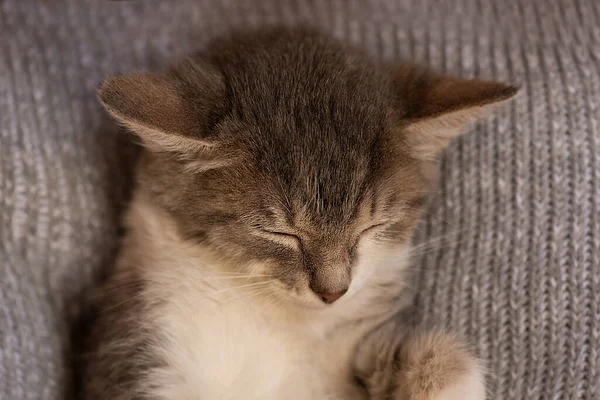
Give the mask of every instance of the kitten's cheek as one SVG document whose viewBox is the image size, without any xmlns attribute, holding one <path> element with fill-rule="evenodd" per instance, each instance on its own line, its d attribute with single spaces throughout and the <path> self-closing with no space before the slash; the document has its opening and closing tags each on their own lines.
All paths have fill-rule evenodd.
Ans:
<svg viewBox="0 0 600 400">
<path fill-rule="evenodd" d="M 365 259 L 361 258 L 354 266 L 352 269 L 352 279 L 349 287 L 347 292 L 345 296 L 350 297 L 360 291 L 365 285 L 368 279 L 369 275 L 368 266 L 363 262 L 360 261 Z"/>
<path fill-rule="evenodd" d="M 352 280 L 347 295 L 352 295 L 364 287 L 368 279 L 373 273 L 373 265 L 377 258 L 377 249 L 371 241 L 367 240 L 362 240 L 355 250 L 355 262 L 352 271 Z"/>
</svg>

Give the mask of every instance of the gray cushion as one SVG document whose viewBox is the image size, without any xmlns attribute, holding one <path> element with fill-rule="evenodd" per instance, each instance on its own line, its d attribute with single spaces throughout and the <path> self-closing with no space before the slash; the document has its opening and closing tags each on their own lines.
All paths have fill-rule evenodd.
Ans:
<svg viewBox="0 0 600 400">
<path fill-rule="evenodd" d="M 523 84 L 519 100 L 449 148 L 443 161 L 443 180 L 440 192 L 418 235 L 415 256 L 419 291 L 415 300 L 429 321 L 436 320 L 467 336 L 488 364 L 490 393 L 492 399 L 598 399 L 600 394 L 600 3 L 595 0 L 466 0 L 444 1 L 427 0 L 223 1 L 47 1 L 5 0 L 0 3 L 0 393 L 1 399 L 60 399 L 69 393 L 72 345 L 69 338 L 71 318 L 77 314 L 81 295 L 113 260 L 117 243 L 117 222 L 123 207 L 132 157 L 99 107 L 94 91 L 105 76 L 140 69 L 158 70 L 188 52 L 201 49 L 210 39 L 231 29 L 264 23 L 308 21 L 360 45 L 379 56 L 412 58 L 460 76 L 492 78 Z"/>
</svg>

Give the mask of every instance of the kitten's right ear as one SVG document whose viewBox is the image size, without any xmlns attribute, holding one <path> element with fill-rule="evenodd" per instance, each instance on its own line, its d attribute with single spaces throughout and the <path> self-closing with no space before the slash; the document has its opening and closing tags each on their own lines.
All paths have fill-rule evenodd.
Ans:
<svg viewBox="0 0 600 400">
<path fill-rule="evenodd" d="M 154 151 L 164 151 L 182 153 L 198 152 L 214 145 L 214 140 L 210 136 L 209 128 L 214 115 L 214 109 L 218 107 L 219 87 L 222 82 L 214 76 L 205 76 L 204 71 L 193 61 L 189 60 L 179 64 L 167 75 L 135 74 L 109 78 L 103 83 L 98 92 L 101 103 L 112 116 L 140 137 L 146 147 Z"/>
</svg>

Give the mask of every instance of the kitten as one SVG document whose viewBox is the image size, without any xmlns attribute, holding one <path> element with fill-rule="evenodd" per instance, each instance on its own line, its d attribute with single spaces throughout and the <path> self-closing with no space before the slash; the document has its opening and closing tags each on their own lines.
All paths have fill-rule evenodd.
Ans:
<svg viewBox="0 0 600 400">
<path fill-rule="evenodd" d="M 481 366 L 462 343 L 448 333 L 413 330 L 402 317 L 410 303 L 405 287 L 411 233 L 425 203 L 435 158 L 470 122 L 516 94 L 517 89 L 499 83 L 454 78 L 436 74 L 420 66 L 373 61 L 366 53 L 309 29 L 267 28 L 218 40 L 203 53 L 179 62 L 165 75 L 137 74 L 107 79 L 98 92 L 102 103 L 114 118 L 138 136 L 145 147 L 136 172 L 136 188 L 126 219 L 127 234 L 115 270 L 97 297 L 98 315 L 90 336 L 84 387 L 90 399 L 134 400 L 280 399 L 406 399 L 423 400 L 484 399 L 485 393 Z"/>
</svg>

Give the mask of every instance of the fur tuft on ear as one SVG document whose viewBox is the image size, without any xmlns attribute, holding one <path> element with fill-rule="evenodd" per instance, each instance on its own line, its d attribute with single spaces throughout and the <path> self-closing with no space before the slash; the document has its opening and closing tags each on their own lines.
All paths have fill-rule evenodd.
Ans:
<svg viewBox="0 0 600 400">
<path fill-rule="evenodd" d="M 405 135 L 414 152 L 417 157 L 430 160 L 436 158 L 454 138 L 465 132 L 469 125 L 478 119 L 487 115 L 497 107 L 511 100 L 518 93 L 518 88 L 501 83 L 495 82 L 471 79 L 464 79 L 435 74 L 426 68 L 411 64 L 404 64 L 395 69 L 393 75 L 394 92 L 396 107 L 403 111 L 402 116 L 407 123 L 405 130 Z"/>
<path fill-rule="evenodd" d="M 196 152 L 215 144 L 211 137 L 211 129 L 215 124 L 215 116 L 222 106 L 222 81 L 217 73 L 200 62 L 193 59 L 186 59 L 170 71 L 168 75 L 136 74 L 107 78 L 98 91 L 99 98 L 106 110 L 117 120 L 140 137 L 144 145 L 153 151 L 162 151 L 182 153 Z"/>
</svg>

